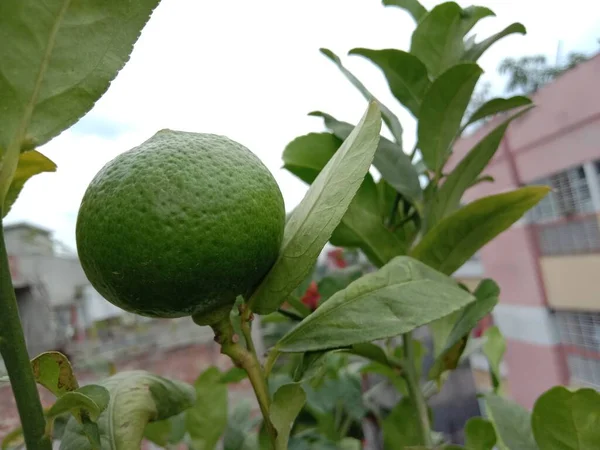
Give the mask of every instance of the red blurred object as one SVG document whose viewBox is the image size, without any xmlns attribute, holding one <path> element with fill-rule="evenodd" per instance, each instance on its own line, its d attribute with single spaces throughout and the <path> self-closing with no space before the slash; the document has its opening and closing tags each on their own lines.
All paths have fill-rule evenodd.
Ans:
<svg viewBox="0 0 600 450">
<path fill-rule="evenodd" d="M 488 315 L 481 319 L 477 326 L 475 328 L 473 333 L 476 338 L 481 337 L 486 330 L 494 324 L 493 319 L 493 318 L 489 313 Z"/>
<path fill-rule="evenodd" d="M 317 307 L 321 296 L 318 291 L 318 287 L 316 282 L 312 281 L 303 297 L 301 299 L 302 303 L 312 310 L 314 311 Z"/>
<path fill-rule="evenodd" d="M 343 249 L 339 248 L 332 250 L 328 252 L 328 257 L 335 267 L 342 268 L 343 268 L 347 267 L 347 263 L 344 257 Z"/>
</svg>

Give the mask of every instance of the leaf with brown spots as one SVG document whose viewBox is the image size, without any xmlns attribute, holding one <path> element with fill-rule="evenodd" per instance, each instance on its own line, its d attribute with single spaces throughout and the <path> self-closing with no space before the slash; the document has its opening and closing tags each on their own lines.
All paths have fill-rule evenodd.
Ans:
<svg viewBox="0 0 600 450">
<path fill-rule="evenodd" d="M 59 352 L 53 351 L 41 353 L 31 361 L 33 371 L 36 382 L 52 392 L 56 397 L 60 397 L 66 393 L 73 391 L 79 388 L 78 384 L 72 369 L 71 365 L 66 356 Z"/>
</svg>

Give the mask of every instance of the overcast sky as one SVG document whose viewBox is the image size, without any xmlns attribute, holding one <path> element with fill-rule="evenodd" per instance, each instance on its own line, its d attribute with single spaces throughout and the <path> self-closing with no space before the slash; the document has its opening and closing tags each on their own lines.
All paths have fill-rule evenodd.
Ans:
<svg viewBox="0 0 600 450">
<path fill-rule="evenodd" d="M 309 111 L 321 110 L 355 124 L 366 108 L 365 100 L 317 49 L 326 46 L 342 57 L 345 63 L 381 101 L 397 113 L 403 123 L 407 149 L 413 144 L 415 128 L 411 117 L 393 99 L 379 70 L 361 57 L 345 55 L 354 47 L 408 49 L 414 24 L 408 14 L 397 8 L 384 8 L 379 0 L 231 0 L 227 1 L 163 0 L 146 26 L 129 62 L 91 112 L 77 124 L 40 149 L 59 165 L 56 173 L 39 175 L 29 181 L 5 222 L 27 221 L 53 230 L 57 239 L 75 249 L 75 224 L 78 207 L 87 185 L 99 169 L 118 154 L 139 144 L 163 128 L 222 134 L 242 143 L 258 155 L 274 174 L 281 187 L 288 211 L 300 201 L 306 190 L 305 185 L 281 169 L 281 154 L 287 143 L 299 135 L 324 129 L 319 118 L 306 116 Z M 550 1 L 544 0 L 483 0 L 475 4 L 491 7 L 498 16 L 482 20 L 473 31 L 483 38 L 516 21 L 524 22 L 529 34 L 510 36 L 491 48 L 479 62 L 485 71 L 482 79 L 491 81 L 495 94 L 502 94 L 505 82 L 495 73 L 498 62 L 505 57 L 543 53 L 554 59 L 559 39 L 564 53 L 575 50 L 591 53 L 597 49 L 600 36 L 600 6 L 591 0 Z M 440 2 L 422 1 L 427 9 Z M 464 8 L 472 3 L 459 1 Z"/>
</svg>

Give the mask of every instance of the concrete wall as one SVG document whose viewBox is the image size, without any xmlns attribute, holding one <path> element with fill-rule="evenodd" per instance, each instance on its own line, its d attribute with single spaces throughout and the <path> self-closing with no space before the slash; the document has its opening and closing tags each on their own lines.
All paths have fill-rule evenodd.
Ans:
<svg viewBox="0 0 600 450">
<path fill-rule="evenodd" d="M 53 244 L 48 231 L 36 227 L 32 227 L 25 225 L 14 225 L 5 227 L 5 240 L 8 254 L 21 255 L 53 255 Z"/>
</svg>

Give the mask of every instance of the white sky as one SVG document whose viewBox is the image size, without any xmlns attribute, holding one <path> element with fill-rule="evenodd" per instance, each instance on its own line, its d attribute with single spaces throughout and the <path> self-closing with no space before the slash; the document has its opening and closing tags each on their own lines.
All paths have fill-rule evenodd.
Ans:
<svg viewBox="0 0 600 450">
<path fill-rule="evenodd" d="M 223 134 L 245 145 L 258 155 L 271 170 L 279 183 L 289 211 L 300 201 L 307 187 L 281 168 L 281 154 L 287 143 L 299 135 L 323 129 L 322 121 L 306 114 L 311 111 L 321 110 L 355 124 L 366 108 L 365 100 L 317 49 L 326 46 L 341 56 L 346 66 L 356 74 L 379 99 L 399 115 L 405 129 L 405 147 L 410 148 L 414 142 L 415 127 L 411 116 L 393 99 L 379 70 L 363 58 L 345 55 L 354 47 L 408 49 L 414 24 L 408 14 L 397 8 L 386 8 L 377 0 L 231 0 L 227 1 L 163 0 L 143 32 L 128 63 L 105 95 L 82 121 L 40 149 L 59 165 L 56 173 L 39 175 L 29 181 L 5 222 L 27 221 L 54 230 L 57 239 L 75 249 L 75 224 L 78 207 L 88 183 L 102 166 L 118 154 L 139 144 L 163 128 Z M 474 4 L 490 7 L 498 16 L 484 19 L 473 31 L 483 38 L 518 20 L 528 28 L 527 36 L 513 35 L 499 42 L 478 61 L 485 71 L 482 79 L 492 81 L 495 94 L 502 94 L 504 82 L 496 73 L 496 66 L 503 57 L 543 53 L 554 59 L 559 39 L 563 42 L 562 53 L 575 50 L 591 53 L 597 49 L 600 36 L 600 4 L 592 0 L 549 1 L 545 0 L 483 0 Z M 423 0 L 428 9 L 439 2 Z M 459 1 L 464 8 L 472 3 Z"/>
</svg>

